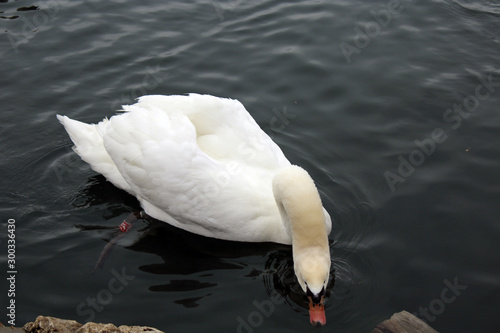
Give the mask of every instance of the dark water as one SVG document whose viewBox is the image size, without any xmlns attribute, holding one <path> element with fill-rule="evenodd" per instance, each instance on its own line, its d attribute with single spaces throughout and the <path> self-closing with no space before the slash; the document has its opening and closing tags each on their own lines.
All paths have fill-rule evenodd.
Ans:
<svg viewBox="0 0 500 333">
<path fill-rule="evenodd" d="M 310 331 L 306 306 L 293 277 L 290 248 L 269 244 L 242 244 L 205 239 L 153 221 L 143 221 L 117 246 L 101 271 L 90 273 L 112 230 L 138 203 L 94 173 L 70 151 L 71 143 L 54 116 L 59 113 L 87 122 L 97 122 L 140 95 L 197 92 L 239 99 L 292 162 L 306 167 L 317 181 L 325 204 L 334 219 L 331 245 L 334 275 L 326 309 L 328 332 L 369 332 L 376 323 L 403 309 L 416 313 L 440 332 L 498 332 L 500 328 L 500 225 L 498 221 L 500 192 L 500 63 L 500 4 L 483 0 L 401 1 L 198 1 L 194 3 L 139 1 L 17 1 L 0 2 L 1 19 L 0 122 L 2 126 L 1 247 L 2 275 L 7 276 L 7 219 L 16 219 L 16 324 L 21 325 L 41 314 L 86 321 L 153 326 L 169 332 L 287 332 Z M 2 278 L 1 309 L 6 309 L 8 286 Z M 7 324 L 6 310 L 2 311 L 0 321 Z"/>
</svg>

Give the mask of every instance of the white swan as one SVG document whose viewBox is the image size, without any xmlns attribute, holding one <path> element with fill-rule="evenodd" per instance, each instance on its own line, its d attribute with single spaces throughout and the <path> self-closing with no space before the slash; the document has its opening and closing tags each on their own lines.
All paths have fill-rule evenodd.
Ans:
<svg viewBox="0 0 500 333">
<path fill-rule="evenodd" d="M 322 206 L 320 196 L 309 174 L 300 167 L 291 165 L 277 145 L 261 129 L 239 101 L 206 95 L 190 94 L 186 96 L 142 96 L 135 105 L 123 106 L 125 112 L 102 121 L 96 125 L 79 122 L 64 116 L 57 115 L 74 143 L 74 151 L 97 172 L 105 176 L 111 183 L 135 196 L 148 215 L 190 232 L 220 239 L 250 242 L 274 242 L 292 245 L 295 274 L 300 285 L 310 300 L 311 323 L 325 325 L 323 299 L 329 278 L 330 256 L 327 236 L 331 229 L 331 218 Z"/>
</svg>

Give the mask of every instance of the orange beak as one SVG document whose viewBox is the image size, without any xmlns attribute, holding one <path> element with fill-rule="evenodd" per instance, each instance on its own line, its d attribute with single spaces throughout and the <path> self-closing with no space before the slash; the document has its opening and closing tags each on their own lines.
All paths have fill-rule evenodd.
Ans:
<svg viewBox="0 0 500 333">
<path fill-rule="evenodd" d="M 314 304 L 310 296 L 309 297 L 309 307 L 310 321 L 313 326 L 322 326 L 326 325 L 326 318 L 324 306 L 324 296 L 321 297 L 321 300 L 319 304 Z"/>
</svg>

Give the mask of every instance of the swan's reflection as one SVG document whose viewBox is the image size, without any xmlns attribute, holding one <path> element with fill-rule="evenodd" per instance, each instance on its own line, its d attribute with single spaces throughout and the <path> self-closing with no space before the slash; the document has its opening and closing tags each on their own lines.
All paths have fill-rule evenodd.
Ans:
<svg viewBox="0 0 500 333">
<path fill-rule="evenodd" d="M 210 279 L 214 270 L 242 270 L 248 268 L 246 257 L 259 256 L 265 259 L 265 265 L 260 269 L 255 269 L 243 276 L 253 278 L 262 278 L 265 287 L 269 296 L 278 292 L 291 307 L 299 311 L 299 308 L 308 309 L 308 301 L 295 277 L 291 247 L 272 243 L 246 243 L 227 241 L 209 238 L 184 231 L 157 220 L 149 220 L 143 223 L 143 227 L 136 231 L 136 237 L 130 245 L 120 245 L 134 251 L 156 254 L 162 262 L 139 266 L 140 270 L 148 273 L 172 276 L 186 276 L 186 279 L 173 279 L 164 284 L 150 286 L 149 291 L 160 292 L 199 291 L 199 296 L 176 300 L 175 303 L 191 308 L 198 306 L 198 301 L 211 295 L 210 289 L 219 285 Z M 118 189 L 108 182 L 100 174 L 89 179 L 88 184 L 72 203 L 80 208 L 98 205 L 106 205 L 103 216 L 107 220 L 121 216 L 124 217 L 132 211 L 140 209 L 139 205 L 135 198 Z M 327 294 L 328 299 L 335 282 L 335 267 L 339 266 L 333 263 Z M 84 230 L 93 230 L 107 228 L 115 230 L 117 226 L 104 227 L 94 225 L 78 226 Z M 114 230 L 110 230 L 105 240 L 112 238 Z"/>
</svg>

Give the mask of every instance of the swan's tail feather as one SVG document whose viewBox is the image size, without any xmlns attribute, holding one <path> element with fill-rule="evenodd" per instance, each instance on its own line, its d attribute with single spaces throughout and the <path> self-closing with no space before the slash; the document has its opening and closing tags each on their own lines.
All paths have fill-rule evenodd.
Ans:
<svg viewBox="0 0 500 333">
<path fill-rule="evenodd" d="M 69 135 L 75 146 L 73 148 L 75 152 L 87 162 L 90 163 L 87 159 L 93 160 L 92 154 L 97 154 L 103 148 L 103 142 L 102 137 L 97 130 L 95 124 L 88 124 L 71 119 L 66 116 L 57 115 L 58 119 Z"/>
<path fill-rule="evenodd" d="M 73 150 L 86 162 L 90 165 L 93 170 L 105 176 L 111 182 L 118 187 L 123 189 L 131 193 L 131 188 L 121 175 L 116 166 L 104 147 L 103 136 L 106 130 L 108 119 L 105 119 L 98 124 L 88 124 L 71 119 L 66 116 L 57 115 L 57 118 L 64 127 L 74 144 Z"/>
</svg>

